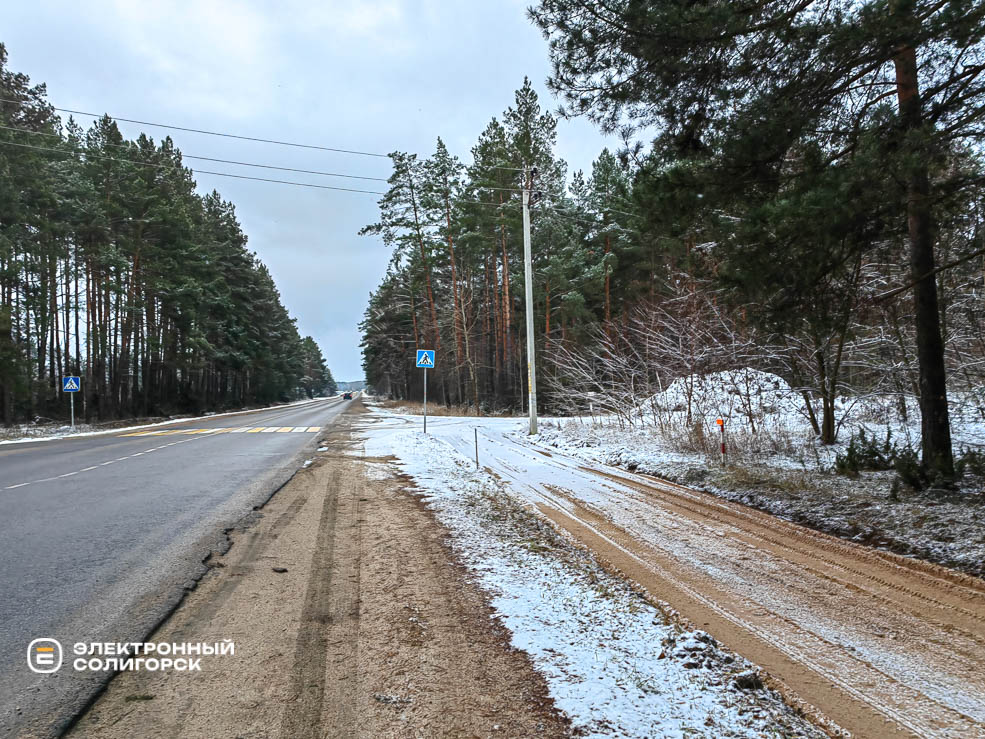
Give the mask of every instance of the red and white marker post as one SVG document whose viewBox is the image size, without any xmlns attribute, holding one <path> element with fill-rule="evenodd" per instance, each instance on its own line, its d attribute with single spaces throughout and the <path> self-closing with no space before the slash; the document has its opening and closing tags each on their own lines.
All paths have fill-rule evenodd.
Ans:
<svg viewBox="0 0 985 739">
<path fill-rule="evenodd" d="M 720 447 L 721 455 L 721 462 L 723 466 L 726 464 L 726 456 L 725 433 L 725 423 L 723 418 L 716 418 L 716 425 L 720 428 L 721 443 Z"/>
</svg>

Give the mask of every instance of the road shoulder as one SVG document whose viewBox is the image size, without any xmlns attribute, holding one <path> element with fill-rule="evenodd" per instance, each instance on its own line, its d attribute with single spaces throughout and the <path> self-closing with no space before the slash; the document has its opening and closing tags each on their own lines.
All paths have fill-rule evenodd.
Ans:
<svg viewBox="0 0 985 739">
<path fill-rule="evenodd" d="M 256 524 L 232 533 L 233 548 L 209 562 L 210 572 L 150 642 L 236 642 L 234 656 L 203 658 L 201 672 L 168 673 L 128 672 L 115 677 L 104 694 L 75 725 L 72 735 L 107 737 L 219 736 L 486 735 L 564 735 L 568 729 L 548 698 L 546 685 L 525 654 L 509 647 L 509 634 L 494 618 L 483 593 L 472 584 L 447 547 L 445 530 L 397 478 L 372 473 L 377 466 L 348 454 L 359 451 L 347 413 L 326 435 L 324 452 L 269 501 Z"/>
</svg>

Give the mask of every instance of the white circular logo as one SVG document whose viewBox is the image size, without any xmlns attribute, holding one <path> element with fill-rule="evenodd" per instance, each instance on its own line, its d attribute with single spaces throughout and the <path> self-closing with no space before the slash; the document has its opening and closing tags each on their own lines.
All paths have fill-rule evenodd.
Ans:
<svg viewBox="0 0 985 739">
<path fill-rule="evenodd" d="M 40 638 L 32 641 L 28 647 L 27 660 L 30 669 L 35 672 L 44 674 L 57 672 L 62 664 L 63 656 L 61 644 L 57 640 L 48 638 Z"/>
</svg>

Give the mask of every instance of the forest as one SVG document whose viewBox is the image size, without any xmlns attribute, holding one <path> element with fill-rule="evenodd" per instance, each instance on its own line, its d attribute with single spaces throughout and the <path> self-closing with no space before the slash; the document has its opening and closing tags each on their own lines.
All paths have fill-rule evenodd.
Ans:
<svg viewBox="0 0 985 739">
<path fill-rule="evenodd" d="M 394 151 L 393 170 L 377 223 L 365 227 L 393 250 L 389 270 L 371 297 L 361 326 L 366 379 L 377 392 L 404 399 L 421 398 L 421 372 L 413 369 L 415 346 L 438 350 L 428 389 L 432 399 L 480 413 L 522 410 L 526 392 L 521 191 L 528 187 L 536 204 L 531 207 L 539 411 L 582 414 L 592 405 L 633 422 L 644 401 L 676 381 L 746 367 L 779 375 L 795 390 L 820 444 L 835 443 L 846 404 L 877 397 L 906 422 L 918 418 L 923 468 L 939 478 L 953 475 L 952 415 L 985 420 L 985 262 L 983 137 L 985 124 L 985 4 L 911 1 L 714 3 L 542 0 L 528 14 L 544 35 L 553 70 L 547 86 L 563 103 L 557 114 L 547 111 L 527 79 L 501 116 L 492 118 L 463 162 L 439 140 L 429 158 Z M 588 172 L 572 171 L 555 153 L 559 119 L 583 115 L 623 142 L 617 151 L 601 150 Z"/>
<path fill-rule="evenodd" d="M 83 379 L 75 411 L 87 422 L 258 405 L 335 392 L 335 383 L 316 342 L 300 335 L 265 265 L 250 251 L 233 206 L 214 191 L 202 196 L 170 137 L 157 142 L 145 135 L 128 141 L 108 116 L 95 121 L 86 130 L 71 118 L 63 123 L 47 98 L 46 88 L 8 68 L 6 48 L 0 46 L 0 422 L 66 420 L 69 406 L 61 391 L 61 376 L 76 375 Z"/>
</svg>

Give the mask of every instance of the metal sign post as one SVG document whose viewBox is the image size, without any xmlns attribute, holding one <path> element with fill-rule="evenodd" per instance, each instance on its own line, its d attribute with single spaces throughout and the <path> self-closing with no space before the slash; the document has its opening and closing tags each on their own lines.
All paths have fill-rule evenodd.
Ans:
<svg viewBox="0 0 985 739">
<path fill-rule="evenodd" d="M 435 354 L 434 350 L 430 350 L 418 349 L 416 356 L 416 367 L 424 369 L 424 398 L 423 402 L 424 424 L 424 433 L 427 434 L 427 371 L 429 368 L 433 369 L 435 364 Z"/>
<path fill-rule="evenodd" d="M 526 315 L 527 353 L 528 376 L 527 380 L 529 425 L 528 433 L 532 435 L 537 433 L 537 407 L 534 321 L 533 290 L 533 282 L 529 208 L 531 199 L 531 193 L 530 189 L 532 177 L 529 171 L 525 175 L 526 180 L 522 194 L 522 220 L 524 251 L 525 297 Z"/>
<path fill-rule="evenodd" d="M 81 381 L 79 376 L 64 376 L 62 380 L 62 391 L 70 394 L 70 407 L 71 429 L 74 433 L 75 428 L 74 415 L 74 394 L 80 391 L 81 385 Z"/>
</svg>

